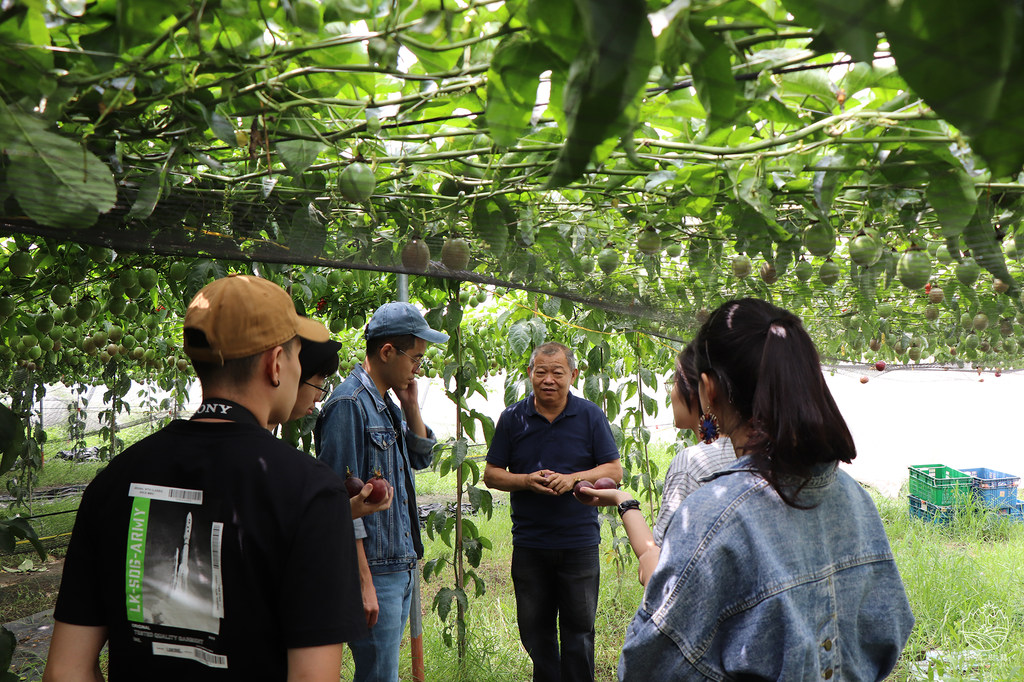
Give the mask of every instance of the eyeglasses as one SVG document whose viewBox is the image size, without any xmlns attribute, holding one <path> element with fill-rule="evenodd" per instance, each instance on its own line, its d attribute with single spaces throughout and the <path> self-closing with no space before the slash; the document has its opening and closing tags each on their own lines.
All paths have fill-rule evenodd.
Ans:
<svg viewBox="0 0 1024 682">
<path fill-rule="evenodd" d="M 412 360 L 414 369 L 417 370 L 421 368 L 429 368 L 429 360 L 424 356 L 417 358 L 409 355 L 401 349 L 395 348 L 396 351 Z"/>
<path fill-rule="evenodd" d="M 330 393 L 330 390 L 321 386 L 307 382 L 301 382 L 308 386 L 314 387 L 320 391 L 320 395 L 317 401 L 322 401 L 326 400 Z"/>
</svg>

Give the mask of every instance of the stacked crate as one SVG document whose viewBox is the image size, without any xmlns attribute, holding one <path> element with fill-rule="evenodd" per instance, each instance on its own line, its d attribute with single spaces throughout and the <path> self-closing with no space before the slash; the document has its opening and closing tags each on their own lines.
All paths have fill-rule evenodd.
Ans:
<svg viewBox="0 0 1024 682">
<path fill-rule="evenodd" d="M 1019 509 L 1017 493 L 1020 477 L 991 469 L 980 467 L 961 470 L 972 477 L 971 485 L 975 497 L 982 505 L 991 509 L 1001 515 L 1012 515 L 1016 517 Z"/>
<path fill-rule="evenodd" d="M 912 516 L 938 523 L 946 524 L 952 521 L 954 513 L 953 506 L 958 503 L 962 504 L 970 501 L 972 493 L 972 476 L 942 464 L 923 464 L 910 466 L 909 495 L 909 509 Z"/>
<path fill-rule="evenodd" d="M 936 523 L 947 524 L 953 520 L 956 505 L 972 505 L 976 503 L 999 515 L 1008 516 L 1018 521 L 1024 521 L 1024 502 L 1018 500 L 1018 489 L 1020 477 L 983 467 L 956 469 L 940 464 L 924 464 L 910 466 L 909 505 L 911 516 Z"/>
</svg>

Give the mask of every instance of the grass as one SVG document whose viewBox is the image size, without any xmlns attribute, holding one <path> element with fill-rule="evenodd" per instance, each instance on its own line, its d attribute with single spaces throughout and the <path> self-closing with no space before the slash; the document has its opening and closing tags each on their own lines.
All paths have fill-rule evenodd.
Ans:
<svg viewBox="0 0 1024 682">
<path fill-rule="evenodd" d="M 917 621 L 906 649 L 889 680 L 904 682 L 933 679 L 945 682 L 1024 680 L 1024 524 L 968 511 L 957 514 L 948 526 L 936 525 L 909 517 L 905 489 L 898 499 L 872 493 L 882 518 Z M 519 641 L 514 593 L 509 573 L 511 554 L 511 523 L 507 495 L 497 492 L 493 518 L 473 517 L 474 524 L 493 543 L 476 572 L 486 581 L 487 593 L 481 598 L 470 597 L 467 656 L 461 667 L 456 652 L 441 641 L 442 624 L 430 606 L 439 588 L 452 586 L 453 573 L 448 567 L 441 576 L 422 584 L 424 644 L 427 679 L 440 682 L 508 682 L 529 679 L 532 665 Z M 614 549 L 609 526 L 603 525 L 602 585 L 597 619 L 596 663 L 597 681 L 615 681 L 618 657 L 628 625 L 643 595 L 635 576 L 635 560 L 623 567 Z M 28 615 L 53 606 L 55 586 L 27 577 L 25 582 L 2 590 L 0 617 Z M 101 463 L 71 463 L 53 460 L 44 467 L 45 485 L 69 485 L 92 477 Z M 454 474 L 442 478 L 430 470 L 417 475 L 419 495 L 452 496 Z M 73 514 L 37 519 L 41 536 L 69 531 Z M 651 457 L 663 474 L 675 450 L 670 443 L 651 448 Z M 432 541 L 424 535 L 427 560 L 452 553 L 438 536 Z M 35 505 L 36 514 L 77 506 L 77 499 Z M 401 679 L 412 679 L 408 640 L 403 645 Z M 352 677 L 351 657 L 346 653 L 343 679 Z M 14 567 L 29 554 L 4 559 L 3 565 Z"/>
<path fill-rule="evenodd" d="M 905 489 L 898 499 L 872 493 L 884 523 L 917 621 L 904 653 L 888 680 L 914 682 L 934 679 L 945 682 L 1018 681 L 1024 678 L 1024 525 L 990 515 L 964 510 L 948 526 L 936 525 L 909 517 Z M 473 518 L 483 535 L 491 539 L 494 550 L 485 553 L 479 572 L 487 582 L 487 595 L 480 599 L 470 598 L 468 634 L 469 644 L 465 666 L 461 669 L 454 651 L 445 646 L 440 635 L 443 625 L 429 607 L 439 587 L 452 585 L 452 570 L 422 586 L 427 680 L 508 682 L 530 678 L 531 664 L 520 643 L 515 613 L 515 600 L 509 573 L 511 554 L 511 524 L 508 505 L 498 505 L 491 520 Z M 597 681 L 616 681 L 617 659 L 629 624 L 643 595 L 635 576 L 635 561 L 619 570 L 608 525 L 603 526 L 603 568 L 595 650 Z M 433 493 L 451 492 L 451 476 L 440 479 L 430 472 L 417 477 L 417 486 L 428 481 Z M 669 445 L 652 449 L 651 456 L 663 473 L 675 450 Z M 452 552 L 440 539 L 425 539 L 427 560 Z M 402 679 L 411 678 L 408 652 L 404 653 Z"/>
</svg>

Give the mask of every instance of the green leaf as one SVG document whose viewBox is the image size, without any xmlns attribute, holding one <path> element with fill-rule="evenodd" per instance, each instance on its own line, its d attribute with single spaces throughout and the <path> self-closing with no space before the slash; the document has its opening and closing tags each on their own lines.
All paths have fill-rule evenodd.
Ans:
<svg viewBox="0 0 1024 682">
<path fill-rule="evenodd" d="M 1013 0 L 980 0 L 974 3 L 955 0 L 905 0 L 888 16 L 884 30 L 901 75 L 913 91 L 942 117 L 969 136 L 972 149 L 986 160 L 995 178 L 1016 175 L 1024 164 L 1024 114 L 1024 52 L 1021 48 L 1024 24 L 1020 3 Z"/>
<path fill-rule="evenodd" d="M 779 124 L 795 126 L 800 126 L 804 124 L 797 114 L 788 108 L 785 104 L 775 97 L 771 97 L 766 100 L 755 102 L 750 108 L 750 112 L 759 117 Z"/>
<path fill-rule="evenodd" d="M 147 176 L 141 184 L 135 201 L 127 216 L 127 219 L 135 218 L 144 219 L 148 218 L 153 212 L 160 198 L 162 192 L 165 175 L 160 172 L 154 172 Z"/>
<path fill-rule="evenodd" d="M 316 207 L 312 202 L 305 206 L 298 208 L 291 217 L 291 221 L 286 230 L 282 225 L 282 239 L 294 253 L 321 254 L 327 238 L 327 229 L 320 221 Z"/>
<path fill-rule="evenodd" d="M 0 475 L 4 474 L 11 470 L 23 448 L 25 439 L 24 425 L 17 415 L 7 407 L 0 403 L 0 453 L 2 453 L 2 460 L 0 460 Z"/>
<path fill-rule="evenodd" d="M 549 0 L 530 0 L 527 12 L 528 19 L 532 30 L 554 54 L 558 55 L 564 63 L 570 63 L 574 60 L 584 46 L 583 22 L 575 2 L 553 2 Z"/>
<path fill-rule="evenodd" d="M 485 581 L 473 570 L 468 570 L 465 575 L 474 581 L 475 590 L 473 595 L 477 598 L 484 596 L 486 592 Z"/>
<path fill-rule="evenodd" d="M 805 94 L 819 97 L 825 103 L 834 104 L 835 98 L 836 86 L 822 70 L 809 70 L 783 74 L 781 77 L 784 94 Z"/>
<path fill-rule="evenodd" d="M 544 322 L 538 318 L 533 318 L 528 323 L 531 339 L 535 347 L 543 344 L 547 337 L 547 328 Z"/>
<path fill-rule="evenodd" d="M 455 599 L 455 590 L 451 588 L 441 588 L 435 596 L 433 603 L 433 610 L 437 612 L 438 616 L 442 622 L 446 621 L 451 609 L 453 603 Z"/>
<path fill-rule="evenodd" d="M 43 122 L 33 117 L 10 108 L 0 99 L 0 145 L 6 152 L 9 164 L 7 171 L 8 177 L 18 177 L 18 182 L 11 184 L 10 188 L 22 209 L 37 223 L 55 227 L 84 227 L 94 223 L 98 213 L 109 212 L 116 200 L 116 190 L 111 172 L 97 157 L 72 141 L 46 130 Z"/>
<path fill-rule="evenodd" d="M 493 498 L 491 493 L 487 490 L 478 488 L 475 486 L 467 486 L 467 492 L 469 500 L 475 513 L 481 511 L 489 518 L 491 518 L 493 507 Z"/>
<path fill-rule="evenodd" d="M 708 130 L 714 130 L 724 126 L 731 122 L 736 112 L 736 99 L 739 92 L 739 87 L 732 75 L 731 54 L 723 40 L 710 32 L 699 22 L 691 21 L 689 27 L 692 40 L 688 47 L 686 59 L 690 66 L 697 95 L 708 114 Z"/>
<path fill-rule="evenodd" d="M 963 169 L 951 169 L 946 171 L 931 174 L 925 194 L 939 221 L 941 233 L 947 239 L 961 234 L 976 213 L 978 199 L 975 188 L 970 178 Z"/>
<path fill-rule="evenodd" d="M 855 60 L 861 62 L 869 62 L 873 60 L 878 41 L 876 34 L 881 30 L 883 18 L 888 6 L 887 0 L 817 0 L 817 9 L 822 19 L 824 32 L 845 52 Z M 791 2 L 785 2 L 787 8 Z"/>
<path fill-rule="evenodd" d="M 531 334 L 530 325 L 525 321 L 520 320 L 510 327 L 508 333 L 508 339 L 509 347 L 513 354 L 518 355 L 522 355 L 529 349 Z"/>
<path fill-rule="evenodd" d="M 563 97 L 563 108 L 566 118 L 567 136 L 545 188 L 549 189 L 565 186 L 583 174 L 594 153 L 618 128 L 624 130 L 627 120 L 619 120 L 625 113 L 630 120 L 636 113 L 628 114 L 646 82 L 655 57 L 655 43 L 646 12 L 646 4 L 641 0 L 624 0 L 614 3 L 607 3 L 600 0 L 580 0 L 576 3 L 582 17 L 586 44 L 577 54 L 569 68 L 568 80 Z"/>
<path fill-rule="evenodd" d="M 816 203 L 823 214 L 827 216 L 830 212 L 835 195 L 840 174 L 835 172 L 818 171 L 814 173 L 813 190 Z M 816 165 L 820 167 L 841 166 L 845 160 L 841 157 L 828 155 L 821 158 Z"/>
<path fill-rule="evenodd" d="M 14 537 L 29 541 L 41 559 L 46 559 L 46 551 L 42 544 L 38 538 L 36 531 L 32 528 L 27 519 L 19 516 L 12 519 L 4 519 L 0 520 L 0 545 L 4 545 L 5 551 L 13 552 L 14 546 Z M 9 549 L 6 548 L 9 542 Z"/>
<path fill-rule="evenodd" d="M 453 448 L 453 459 L 452 468 L 454 469 L 462 465 L 469 452 L 469 444 L 466 438 L 459 438 L 456 442 Z"/>
<path fill-rule="evenodd" d="M 300 175 L 316 161 L 318 155 L 328 147 L 320 141 L 302 140 L 288 140 L 275 142 L 275 148 L 279 157 L 291 175 L 296 176 Z"/>
<path fill-rule="evenodd" d="M 962 239 L 976 261 L 980 266 L 997 278 L 1011 286 L 1010 294 L 1015 298 L 1019 296 L 1018 286 L 1007 268 L 1004 255 L 996 238 L 991 219 L 982 219 L 980 210 L 974 214 L 962 235 Z"/>
<path fill-rule="evenodd" d="M 13 632 L 4 627 L 0 627 L 0 670 L 7 671 L 10 667 L 12 660 L 14 651 L 17 645 L 17 639 Z"/>
<path fill-rule="evenodd" d="M 520 380 L 515 380 L 509 375 L 506 379 L 504 394 L 504 398 L 505 406 L 508 407 L 519 401 L 520 389 Z"/>
<path fill-rule="evenodd" d="M 552 68 L 552 63 L 559 61 L 542 43 L 528 39 L 522 32 L 504 38 L 496 50 L 488 72 L 486 117 L 491 136 L 497 145 L 504 147 L 516 145 L 528 125 L 534 108 L 541 73 Z"/>
<path fill-rule="evenodd" d="M 207 114 L 207 122 L 211 130 L 217 138 L 226 143 L 231 147 L 236 147 L 238 143 L 234 127 L 228 119 L 215 111 Z"/>
</svg>

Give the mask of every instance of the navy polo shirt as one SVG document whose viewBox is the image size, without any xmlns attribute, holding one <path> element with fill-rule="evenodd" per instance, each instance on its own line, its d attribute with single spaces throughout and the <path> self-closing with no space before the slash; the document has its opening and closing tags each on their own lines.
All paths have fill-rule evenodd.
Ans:
<svg viewBox="0 0 1024 682">
<path fill-rule="evenodd" d="M 620 457 L 606 416 L 596 404 L 569 393 L 564 411 L 552 422 L 537 412 L 532 391 L 525 399 L 505 409 L 499 418 L 487 457 L 487 463 L 519 475 L 545 469 L 561 473 L 572 473 L 591 469 L 601 464 L 616 460 Z M 560 496 L 542 495 L 529 490 L 511 492 L 513 544 L 522 547 L 568 549 L 594 546 L 600 544 L 600 529 L 597 509 L 579 502 L 570 491 Z"/>
</svg>

